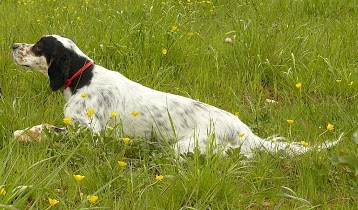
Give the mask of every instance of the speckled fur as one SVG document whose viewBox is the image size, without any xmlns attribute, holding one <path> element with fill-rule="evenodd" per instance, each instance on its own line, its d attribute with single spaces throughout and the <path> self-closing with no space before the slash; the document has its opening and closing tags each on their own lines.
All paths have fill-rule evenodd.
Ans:
<svg viewBox="0 0 358 210">
<path fill-rule="evenodd" d="M 284 149 L 290 154 L 301 154 L 313 147 L 305 147 L 298 143 L 279 142 L 283 138 L 272 137 L 266 140 L 255 135 L 247 125 L 242 122 L 239 118 L 228 112 L 204 103 L 184 97 L 151 89 L 128 79 L 116 71 L 112 71 L 95 64 L 92 70 L 93 75 L 88 84 L 75 90 L 68 88 L 63 91 L 66 102 L 64 109 L 64 116 L 71 118 L 73 122 L 79 122 L 83 125 L 92 128 L 97 133 L 109 126 L 121 122 L 125 133 L 130 136 L 141 136 L 152 141 L 152 134 L 156 133 L 157 139 L 165 139 L 174 141 L 173 147 L 180 153 L 193 152 L 196 145 L 202 153 L 207 149 L 207 141 L 209 136 L 215 136 L 214 143 L 214 150 L 224 153 L 229 148 L 241 147 L 241 154 L 251 158 L 255 149 L 263 149 L 273 153 Z M 14 58 L 17 64 L 29 66 L 45 73 L 48 65 L 43 57 L 35 58 L 30 49 L 32 45 L 22 44 L 22 51 L 14 49 Z M 55 35 L 50 35 L 63 44 L 67 50 L 77 52 L 79 56 L 86 57 L 71 40 Z M 328 148 L 337 144 L 339 140 L 316 147 L 319 149 Z M 95 109 L 95 113 L 90 119 L 86 114 L 86 110 L 91 108 Z M 111 120 L 111 112 L 117 112 L 118 116 Z M 133 116 L 131 112 L 139 112 L 139 116 Z M 83 93 L 87 94 L 86 98 L 80 97 Z M 238 134 L 245 134 L 240 138 Z"/>
</svg>

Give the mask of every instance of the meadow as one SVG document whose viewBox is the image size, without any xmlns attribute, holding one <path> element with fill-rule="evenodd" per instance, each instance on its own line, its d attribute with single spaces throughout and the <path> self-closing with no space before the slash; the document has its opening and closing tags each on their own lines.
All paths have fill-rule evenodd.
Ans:
<svg viewBox="0 0 358 210">
<path fill-rule="evenodd" d="M 358 4 L 350 0 L 218 0 L 206 1 L 184 0 L 125 0 L 121 1 L 79 0 L 58 1 L 54 0 L 0 0 L 0 85 L 2 93 L 0 101 L 0 209 L 262 209 L 358 209 L 358 23 Z M 313 151 L 303 155 L 290 157 L 283 153 L 273 154 L 258 151 L 254 159 L 245 159 L 234 149 L 224 157 L 211 152 L 188 154 L 179 160 L 172 154 L 167 142 L 148 142 L 136 136 L 115 137 L 108 132 L 95 137 L 87 130 L 77 134 L 71 126 L 68 135 L 60 136 L 51 134 L 43 141 L 36 143 L 22 143 L 13 137 L 13 131 L 45 122 L 64 127 L 63 112 L 64 101 L 61 91 L 52 92 L 47 78 L 40 73 L 16 66 L 11 57 L 11 45 L 16 42 L 34 43 L 46 34 L 59 34 L 69 37 L 98 64 L 119 72 L 131 79 L 151 88 L 192 98 L 235 113 L 261 137 L 276 135 L 284 136 L 289 141 L 298 141 L 310 146 L 334 139 L 344 132 L 342 143 L 328 151 Z"/>
</svg>

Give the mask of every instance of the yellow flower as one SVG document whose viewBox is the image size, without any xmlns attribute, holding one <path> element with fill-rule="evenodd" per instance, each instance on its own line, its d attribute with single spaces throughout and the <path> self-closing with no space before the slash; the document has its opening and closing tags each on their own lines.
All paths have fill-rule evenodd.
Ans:
<svg viewBox="0 0 358 210">
<path fill-rule="evenodd" d="M 287 120 L 287 123 L 291 125 L 292 124 L 294 123 L 294 120 Z"/>
<path fill-rule="evenodd" d="M 353 85 L 353 81 L 352 81 L 347 85 L 352 86 Z"/>
<path fill-rule="evenodd" d="M 309 143 L 304 141 L 299 142 L 305 147 L 309 146 Z"/>
<path fill-rule="evenodd" d="M 80 175 L 73 175 L 74 179 L 79 182 L 82 181 L 85 177 L 86 176 Z"/>
<path fill-rule="evenodd" d="M 164 176 L 162 175 L 156 175 L 156 180 L 161 181 L 163 180 Z"/>
<path fill-rule="evenodd" d="M 6 194 L 6 190 L 4 188 L 0 187 L 0 194 L 1 196 L 5 196 Z"/>
<path fill-rule="evenodd" d="M 114 118 L 118 116 L 118 113 L 113 111 L 112 113 L 111 111 L 111 115 L 110 118 Z"/>
<path fill-rule="evenodd" d="M 330 131 L 334 130 L 334 125 L 329 123 L 327 126 L 327 130 Z"/>
<path fill-rule="evenodd" d="M 234 115 L 239 118 L 239 112 L 235 112 Z"/>
<path fill-rule="evenodd" d="M 70 117 L 65 117 L 63 120 L 63 121 L 65 125 L 69 125 L 71 122 L 72 121 Z"/>
<path fill-rule="evenodd" d="M 122 139 L 124 141 L 122 142 L 128 143 L 130 140 L 131 139 L 127 137 Z"/>
<path fill-rule="evenodd" d="M 242 136 L 243 138 L 245 134 L 243 133 L 239 133 L 238 136 L 242 138 Z"/>
<path fill-rule="evenodd" d="M 110 126 L 107 126 L 107 129 L 111 131 L 115 129 L 114 128 Z"/>
<path fill-rule="evenodd" d="M 59 201 L 55 199 L 53 199 L 49 197 L 48 200 L 50 205 L 53 206 L 54 206 L 59 203 Z"/>
<path fill-rule="evenodd" d="M 124 167 L 128 165 L 126 162 L 122 161 L 118 161 L 118 165 L 121 167 Z"/>
<path fill-rule="evenodd" d="M 298 87 L 298 89 L 302 88 L 302 83 L 300 82 L 295 85 L 297 89 Z"/>
<path fill-rule="evenodd" d="M 174 32 L 178 31 L 178 27 L 176 26 L 172 26 L 170 32 Z"/>
<path fill-rule="evenodd" d="M 82 98 L 86 98 L 87 96 L 87 94 L 86 93 L 82 93 L 81 96 Z"/>
<path fill-rule="evenodd" d="M 89 117 L 92 117 L 95 112 L 96 111 L 92 108 L 88 108 L 90 109 L 87 109 L 87 113 L 85 114 Z"/>
<path fill-rule="evenodd" d="M 98 196 L 92 195 L 91 196 L 87 196 L 88 201 L 91 203 L 96 203 L 98 199 Z"/>
<path fill-rule="evenodd" d="M 343 80 L 340 79 L 337 79 L 336 82 L 339 83 Z"/>
<path fill-rule="evenodd" d="M 135 111 L 130 113 L 132 114 L 132 115 L 136 117 L 137 116 L 141 113 L 139 112 Z"/>
<path fill-rule="evenodd" d="M 167 50 L 168 49 L 164 48 L 162 50 L 162 55 L 165 55 L 163 56 L 167 55 Z"/>
</svg>

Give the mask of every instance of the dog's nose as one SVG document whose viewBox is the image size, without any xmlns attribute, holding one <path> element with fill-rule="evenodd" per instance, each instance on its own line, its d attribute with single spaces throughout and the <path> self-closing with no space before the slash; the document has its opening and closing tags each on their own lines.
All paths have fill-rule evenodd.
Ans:
<svg viewBox="0 0 358 210">
<path fill-rule="evenodd" d="M 12 49 L 14 50 L 20 47 L 22 45 L 19 43 L 15 43 L 14 45 L 13 43 Z"/>
</svg>

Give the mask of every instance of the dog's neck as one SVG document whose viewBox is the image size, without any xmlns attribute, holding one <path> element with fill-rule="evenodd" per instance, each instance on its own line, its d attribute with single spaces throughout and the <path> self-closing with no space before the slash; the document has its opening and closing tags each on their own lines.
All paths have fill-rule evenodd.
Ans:
<svg viewBox="0 0 358 210">
<path fill-rule="evenodd" d="M 71 63 L 71 67 L 68 78 L 66 80 L 64 86 L 64 93 L 68 90 L 70 90 L 71 94 L 77 93 L 77 89 L 79 89 L 89 84 L 93 76 L 93 72 L 92 72 L 95 65 L 92 60 L 89 60 L 85 59 L 87 60 L 82 60 L 81 63 Z"/>
<path fill-rule="evenodd" d="M 92 64 L 93 66 L 93 61 L 89 61 L 81 68 L 73 75 L 68 79 L 66 80 L 64 85 L 64 89 L 66 89 L 72 84 L 72 80 L 73 81 L 79 77 L 81 77 L 84 71 L 86 71 Z"/>
</svg>

